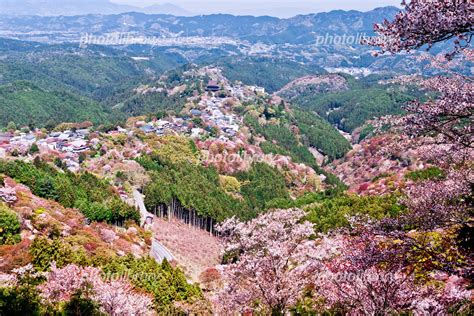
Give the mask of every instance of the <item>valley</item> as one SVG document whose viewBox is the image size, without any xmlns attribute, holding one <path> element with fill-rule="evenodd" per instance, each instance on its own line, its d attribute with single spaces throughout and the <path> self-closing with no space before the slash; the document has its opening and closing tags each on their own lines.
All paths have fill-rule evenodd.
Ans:
<svg viewBox="0 0 474 316">
<path fill-rule="evenodd" d="M 329 11 L 284 18 L 222 14 L 178 16 L 160 12 L 185 12 L 173 4 L 137 7 L 103 1 L 85 1 L 82 7 L 72 0 L 54 9 L 51 0 L 31 2 L 23 15 L 11 1 L 0 5 L 0 315 L 437 315 L 471 315 L 473 310 L 472 273 L 474 258 L 472 250 L 473 114 L 472 48 L 473 10 L 467 1 L 410 1 L 401 9 L 389 6 L 365 11 Z"/>
</svg>

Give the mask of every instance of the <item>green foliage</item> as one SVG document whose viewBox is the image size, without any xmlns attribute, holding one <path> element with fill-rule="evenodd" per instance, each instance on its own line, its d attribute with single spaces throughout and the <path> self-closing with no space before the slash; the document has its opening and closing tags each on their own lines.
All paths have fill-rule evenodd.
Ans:
<svg viewBox="0 0 474 316">
<path fill-rule="evenodd" d="M 17 214 L 6 206 L 0 203 L 0 245 L 9 245 L 17 243 L 21 240 L 20 231 L 20 223 Z"/>
<path fill-rule="evenodd" d="M 324 93 L 312 93 L 310 92 L 302 94 L 293 100 L 294 103 L 306 109 L 315 111 L 322 117 L 326 119 L 332 124 L 336 124 L 341 129 L 347 132 L 351 132 L 356 128 L 364 124 L 368 120 L 390 114 L 402 114 L 402 105 L 420 96 L 420 92 L 413 90 L 403 90 L 397 86 L 390 86 L 382 85 L 367 78 L 356 80 L 349 76 L 346 76 L 349 83 L 349 89 L 345 91 L 341 91 Z"/>
<path fill-rule="evenodd" d="M 164 92 L 158 92 L 147 94 L 136 94 L 130 96 L 118 104 L 117 107 L 120 111 L 128 116 L 137 116 L 146 113 L 152 113 L 167 110 L 173 110 L 178 113 L 183 107 L 185 103 L 185 98 L 191 96 L 191 92 L 187 90 L 185 94 L 181 95 L 178 94 L 171 96 Z"/>
<path fill-rule="evenodd" d="M 34 287 L 28 286 L 17 286 L 15 287 L 0 287 L 0 315 L 19 316 L 29 315 L 30 316 L 40 315 L 41 301 L 39 296 Z"/>
<path fill-rule="evenodd" d="M 266 209 L 266 204 L 274 199 L 285 199 L 290 197 L 286 188 L 285 179 L 283 175 L 276 169 L 264 163 L 255 163 L 248 172 L 238 174 L 237 177 L 243 184 L 241 188 L 241 192 L 248 204 L 252 209 L 261 210 Z"/>
<path fill-rule="evenodd" d="M 0 86 L 0 111 L 2 114 L 0 117 L 0 126 L 6 126 L 9 122 L 13 121 L 18 125 L 25 125 L 32 124 L 36 126 L 43 127 L 52 117 L 55 123 L 72 121 L 76 122 L 88 120 L 97 123 L 107 121 L 107 115 L 104 108 L 94 101 L 68 92 L 55 92 L 44 90 L 29 82 L 22 81 L 18 81 L 6 85 Z"/>
<path fill-rule="evenodd" d="M 269 154 L 271 153 L 276 154 L 293 157 L 292 156 L 293 154 L 287 150 L 274 143 L 266 141 L 265 141 L 261 143 L 260 144 L 259 146 L 265 154 Z"/>
<path fill-rule="evenodd" d="M 334 191 L 325 191 L 327 192 L 309 193 L 295 200 L 274 200 L 268 207 L 281 209 L 294 208 L 304 208 L 308 213 L 307 220 L 315 224 L 315 228 L 317 232 L 326 232 L 334 228 L 346 226 L 349 224 L 347 217 L 358 215 L 366 215 L 375 219 L 380 219 L 388 216 L 393 217 L 405 211 L 405 208 L 398 203 L 398 196 L 394 195 L 374 196 L 362 196 L 350 194 L 346 194 Z"/>
<path fill-rule="evenodd" d="M 244 117 L 244 123 L 251 128 L 254 133 L 263 135 L 266 138 L 267 142 L 263 143 L 262 149 L 266 153 L 285 154 L 290 156 L 295 162 L 304 163 L 311 167 L 319 169 L 313 156 L 309 150 L 304 146 L 300 145 L 298 140 L 294 134 L 286 126 L 273 124 L 260 125 L 257 119 L 249 114 Z M 278 144 L 272 144 L 273 141 Z"/>
<path fill-rule="evenodd" d="M 338 159 L 342 157 L 351 149 L 351 145 L 348 140 L 341 135 L 337 130 L 326 121 L 320 117 L 308 112 L 295 109 L 293 112 L 294 114 L 294 118 L 301 134 L 306 138 L 308 145 L 316 148 L 319 150 L 331 160 Z"/>
<path fill-rule="evenodd" d="M 139 222 L 139 215 L 138 211 L 121 200 L 107 181 L 100 179 L 89 173 L 76 174 L 69 172 L 60 172 L 51 166 L 36 158 L 35 164 L 31 164 L 20 161 L 0 161 L 0 173 L 4 173 L 19 182 L 28 186 L 34 194 L 44 198 L 55 200 L 65 207 L 73 207 L 77 208 L 87 217 L 91 220 L 98 221 L 104 221 L 121 225 L 129 219 Z"/>
<path fill-rule="evenodd" d="M 325 192 L 312 192 L 304 195 L 295 200 L 287 199 L 275 199 L 268 203 L 268 207 L 272 209 L 284 209 L 297 208 L 301 208 L 315 202 L 319 202 L 334 196 L 328 194 Z"/>
<path fill-rule="evenodd" d="M 137 161 L 145 170 L 152 171 L 159 171 L 163 170 L 164 167 L 160 161 L 159 157 L 155 156 L 152 157 L 147 155 L 143 155 L 141 156 L 136 158 L 135 161 Z"/>
<path fill-rule="evenodd" d="M 183 163 L 181 162 L 198 163 L 199 152 L 196 147 L 193 141 L 181 136 L 165 136 L 160 138 L 161 146 L 154 151 L 154 154 L 159 157 L 160 160 L 173 162 L 174 163 Z"/>
<path fill-rule="evenodd" d="M 136 61 L 119 53 L 108 50 L 104 53 L 101 48 L 90 48 L 86 51 L 82 50 L 79 54 L 70 48 L 56 46 L 46 48 L 60 52 L 58 53 L 45 53 L 35 47 L 36 56 L 31 54 L 20 54 L 6 61 L 0 62 L 0 70 L 5 73 L 3 80 L 9 82 L 19 80 L 29 80 L 47 90 L 61 89 L 73 92 L 99 100 L 121 95 L 123 91 L 130 87 L 137 86 L 139 81 L 148 79 L 155 74 L 160 74 L 164 71 L 176 67 L 178 63 L 167 56 L 155 52 L 155 57 L 147 61 Z"/>
<path fill-rule="evenodd" d="M 263 163 L 254 164 L 249 172 L 244 172 L 237 175 L 240 184 L 234 182 L 232 186 L 234 191 L 239 187 L 243 199 L 238 199 L 228 194 L 220 176 L 213 167 L 205 167 L 187 162 L 176 164 L 169 162 L 160 162 L 159 158 L 143 157 L 136 160 L 149 171 L 152 181 L 144 188 L 145 202 L 148 209 L 152 210 L 161 205 L 170 205 L 174 199 L 178 200 L 183 207 L 190 210 L 195 210 L 199 216 L 212 218 L 218 221 L 234 216 L 244 219 L 249 219 L 256 216 L 258 212 L 266 208 L 266 203 L 276 198 L 289 198 L 284 177 L 278 170 Z"/>
<path fill-rule="evenodd" d="M 309 212 L 307 219 L 311 222 L 315 224 L 316 231 L 321 232 L 326 232 L 331 229 L 349 225 L 347 217 L 358 215 L 366 215 L 375 219 L 381 219 L 388 216 L 393 217 L 403 212 L 405 208 L 397 203 L 397 196 L 393 195 L 377 196 L 364 196 L 340 194 L 333 197 L 317 200 L 303 207 Z"/>
<path fill-rule="evenodd" d="M 440 168 L 436 167 L 429 167 L 427 168 L 422 170 L 414 171 L 410 172 L 405 175 L 406 178 L 414 181 L 435 180 L 444 178 L 444 173 Z"/>
<path fill-rule="evenodd" d="M 31 316 L 42 315 L 44 307 L 41 303 L 41 299 L 37 290 L 36 287 L 43 279 L 33 275 L 29 272 L 27 272 L 18 278 L 16 286 L 10 287 L 0 287 L 0 315 L 24 316 L 25 315 Z"/>
<path fill-rule="evenodd" d="M 29 149 L 29 154 L 32 155 L 39 152 L 39 148 L 37 144 L 35 143 L 33 143 Z"/>
<path fill-rule="evenodd" d="M 324 72 L 322 68 L 304 65 L 303 64 L 287 60 L 264 58 L 245 58 L 244 60 L 237 58 L 224 58 L 218 64 L 223 67 L 224 75 L 231 81 L 239 80 L 248 85 L 255 85 L 263 87 L 270 93 L 278 90 L 291 81 L 303 76 L 310 74 L 314 74 Z"/>
<path fill-rule="evenodd" d="M 95 316 L 106 315 L 101 313 L 99 304 L 88 297 L 87 293 L 82 293 L 84 292 L 80 291 L 72 295 L 71 299 L 65 304 L 62 311 L 62 315 L 67 316 Z"/>
<path fill-rule="evenodd" d="M 362 129 L 359 136 L 359 142 L 360 142 L 368 137 L 374 132 L 375 128 L 372 124 L 366 124 Z"/>
<path fill-rule="evenodd" d="M 225 192 L 240 192 L 241 188 L 241 184 L 238 180 L 238 179 L 232 176 L 221 176 L 223 175 L 219 176 L 220 186 Z"/>
<path fill-rule="evenodd" d="M 61 268 L 69 264 L 90 265 L 90 259 L 86 254 L 84 249 L 80 247 L 73 247 L 69 244 L 58 238 L 49 239 L 45 237 L 38 237 L 33 242 L 29 250 L 30 254 L 32 257 L 32 265 L 39 271 L 47 271 L 50 267 L 51 263 L 54 261 L 59 268 Z"/>
<path fill-rule="evenodd" d="M 340 191 L 344 191 L 346 188 L 344 184 L 335 176 L 321 169 L 317 163 L 313 155 L 306 146 L 300 145 L 298 140 L 294 134 L 286 126 L 269 124 L 263 126 L 259 124 L 258 120 L 249 114 L 244 117 L 244 123 L 251 128 L 253 133 L 263 135 L 267 141 L 262 143 L 261 147 L 264 153 L 269 154 L 269 153 L 285 155 L 291 157 L 294 162 L 303 163 L 312 168 L 317 172 L 326 176 L 325 182 Z M 342 140 L 341 144 L 345 144 Z"/>
<path fill-rule="evenodd" d="M 152 180 L 150 184 L 146 186 L 144 190 L 145 198 L 145 203 L 148 209 L 152 210 L 156 207 L 162 204 L 170 205 L 173 199 L 177 199 L 185 209 L 195 210 L 199 216 L 213 218 L 219 221 L 223 220 L 234 215 L 241 217 L 247 216 L 247 206 L 240 201 L 228 195 L 220 186 L 218 173 L 214 168 L 195 165 L 185 162 L 178 164 L 168 163 L 158 166 L 158 162 L 150 162 L 149 158 L 137 160 L 146 168 L 153 168 L 150 173 Z"/>
<path fill-rule="evenodd" d="M 154 296 L 154 303 L 156 311 L 160 314 L 175 314 L 179 311 L 173 305 L 174 302 L 193 302 L 204 299 L 201 290 L 197 285 L 189 284 L 183 272 L 177 268 L 173 268 L 166 260 L 161 264 L 150 258 L 144 258 L 138 259 L 129 254 L 128 256 L 118 258 L 102 267 L 104 274 L 113 278 L 116 276 L 128 276 L 133 284 L 137 287 L 153 294 Z"/>
<path fill-rule="evenodd" d="M 15 131 L 17 128 L 16 124 L 12 121 L 10 121 L 9 123 L 8 121 L 7 128 L 6 126 L 7 130 L 10 130 Z"/>
<path fill-rule="evenodd" d="M 5 126 L 9 120 L 22 125 L 33 123 L 39 126 L 52 125 L 66 121 L 79 121 L 88 120 L 99 123 L 121 119 L 127 114 L 142 114 L 154 109 L 175 109 L 179 107 L 176 99 L 162 95 L 160 100 L 154 95 L 140 97 L 132 90 L 143 83 L 153 82 L 152 79 L 182 62 L 182 56 L 171 56 L 155 52 L 153 57 L 146 61 L 136 61 L 124 54 L 114 51 L 95 47 L 78 53 L 75 48 L 59 46 L 49 46 L 42 48 L 35 48 L 33 53 L 27 51 L 13 54 L 6 60 L 0 60 L 0 113 L 0 126 Z"/>
</svg>

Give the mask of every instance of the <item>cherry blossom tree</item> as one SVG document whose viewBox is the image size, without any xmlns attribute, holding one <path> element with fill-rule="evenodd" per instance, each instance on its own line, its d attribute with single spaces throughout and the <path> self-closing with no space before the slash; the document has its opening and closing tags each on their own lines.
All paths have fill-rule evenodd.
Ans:
<svg viewBox="0 0 474 316">
<path fill-rule="evenodd" d="M 393 21 L 386 20 L 381 23 L 374 26 L 375 32 L 381 36 L 367 40 L 368 44 L 381 47 L 382 52 L 397 53 L 404 50 L 407 51 L 417 49 L 425 45 L 431 48 L 433 44 L 451 39 L 455 39 L 455 53 L 465 47 L 469 46 L 474 30 L 473 22 L 474 20 L 474 10 L 472 0 L 413 0 L 407 1 L 403 0 L 404 11 L 399 12 L 395 17 Z"/>
<path fill-rule="evenodd" d="M 453 73 L 450 77 L 441 76 L 437 76 L 425 79 L 417 76 L 410 76 L 400 77 L 391 82 L 416 85 L 421 89 L 427 92 L 436 95 L 425 102 L 421 102 L 416 100 L 410 102 L 404 107 L 408 114 L 406 116 L 395 118 L 391 123 L 410 136 L 417 137 L 425 136 L 432 137 L 437 136 L 434 140 L 433 144 L 442 144 L 454 146 L 449 152 L 453 152 L 461 150 L 474 149 L 474 128 L 472 123 L 474 114 L 474 82 L 472 78 Z M 381 122 L 388 122 L 386 119 Z"/>
<path fill-rule="evenodd" d="M 402 202 L 408 207 L 410 211 L 408 216 L 403 216 L 407 223 L 415 224 L 417 228 L 428 229 L 432 229 L 455 224 L 462 224 L 469 219 L 469 210 L 470 206 L 468 200 L 471 193 L 471 186 L 474 181 L 474 172 L 465 169 L 459 170 L 450 170 L 445 179 L 439 180 L 430 180 L 409 186 L 404 191 L 406 195 Z"/>
<path fill-rule="evenodd" d="M 474 159 L 474 81 L 472 77 L 452 72 L 449 68 L 450 62 L 441 62 L 440 58 L 433 58 L 434 66 L 445 71 L 446 75 L 428 78 L 416 77 L 402 77 L 395 80 L 400 83 L 417 85 L 431 95 L 425 103 L 415 99 L 406 106 L 407 116 L 381 119 L 382 124 L 388 122 L 409 137 L 407 141 L 419 147 L 424 159 L 444 169 L 444 179 L 429 179 L 423 182 L 410 185 L 405 191 L 406 195 L 405 203 L 411 211 L 404 218 L 409 225 L 410 220 L 420 228 L 431 229 L 465 222 L 469 216 L 470 202 L 469 196 L 474 182 L 474 172 L 471 164 Z M 405 4 L 405 10 L 399 13 L 391 22 L 387 21 L 375 26 L 375 31 L 381 36 L 367 41 L 368 44 L 379 46 L 383 52 L 397 53 L 404 50 L 409 51 L 427 44 L 430 48 L 433 44 L 455 38 L 453 52 L 448 55 L 448 60 L 456 55 L 472 60 L 473 53 L 470 44 L 474 29 L 474 3 L 469 0 L 413 0 Z M 402 143 L 398 146 L 408 145 Z"/>
<path fill-rule="evenodd" d="M 381 315 L 410 311 L 419 314 L 446 314 L 449 308 L 455 304 L 470 300 L 472 293 L 466 289 L 466 280 L 454 275 L 439 272 L 435 272 L 431 285 L 416 280 L 416 264 L 413 263 L 420 258 L 414 258 L 411 250 L 413 244 L 387 236 L 377 234 L 375 227 L 369 220 L 353 221 L 352 234 L 344 234 L 337 255 L 325 261 L 327 269 L 320 274 L 315 282 L 318 291 L 325 299 L 327 307 L 342 306 L 352 314 Z M 427 257 L 421 257 L 422 261 Z"/>
<path fill-rule="evenodd" d="M 151 314 L 152 299 L 147 295 L 136 292 L 130 284 L 121 280 L 104 281 L 101 277 L 101 273 L 100 269 L 92 267 L 81 267 L 74 265 L 69 265 L 60 269 L 53 263 L 51 267 L 51 271 L 47 274 L 47 281 L 38 287 L 44 300 L 51 303 L 66 302 L 70 300 L 72 296 L 79 291 L 83 291 L 90 294 L 90 298 L 99 303 L 102 311 L 110 315 L 147 315 Z"/>
<path fill-rule="evenodd" d="M 220 309 L 224 312 L 248 312 L 253 311 L 267 313 L 275 312 L 283 313 L 295 304 L 302 296 L 303 292 L 312 282 L 312 276 L 321 266 L 321 261 L 316 259 L 323 254 L 309 238 L 314 234 L 314 230 L 310 222 L 301 222 L 306 212 L 296 209 L 280 210 L 267 213 L 247 223 L 243 223 L 233 219 L 224 222 L 219 229 L 225 241 L 225 253 L 234 255 L 233 262 L 221 267 L 224 286 L 218 296 L 217 301 Z"/>
<path fill-rule="evenodd" d="M 224 286 L 213 300 L 219 311 L 225 314 L 238 313 L 279 313 L 283 314 L 296 304 L 304 299 L 304 295 L 310 292 L 314 300 L 313 309 L 318 311 L 340 307 L 349 314 L 380 315 L 405 312 L 415 312 L 419 314 L 444 314 L 452 305 L 469 301 L 472 294 L 466 287 L 466 280 L 457 276 L 442 272 L 436 272 L 428 285 L 416 279 L 418 264 L 427 258 L 421 255 L 415 256 L 412 250 L 413 244 L 399 238 L 395 235 L 378 234 L 378 227 L 368 220 L 352 221 L 353 227 L 346 231 L 335 232 L 328 236 L 313 238 L 313 230 L 310 224 L 302 221 L 304 210 L 279 210 L 259 217 L 251 222 L 243 223 L 233 220 L 226 221 L 220 229 L 225 239 L 227 253 L 233 254 L 230 259 L 231 263 L 219 267 Z"/>
<path fill-rule="evenodd" d="M 14 188 L 10 187 L 0 187 L 0 200 L 1 200 L 9 204 L 12 204 L 17 201 L 16 191 Z"/>
<path fill-rule="evenodd" d="M 474 90 L 472 78 L 450 72 L 450 76 L 439 76 L 427 79 L 409 77 L 398 79 L 404 83 L 416 84 L 429 93 L 427 102 L 413 101 L 406 106 L 407 116 L 389 119 L 406 137 L 398 146 L 410 145 L 420 147 L 425 159 L 443 169 L 442 179 L 430 179 L 409 185 L 405 192 L 404 204 L 410 209 L 399 218 L 355 225 L 350 230 L 325 240 L 311 240 L 313 234 L 311 224 L 302 221 L 305 212 L 298 210 L 277 211 L 263 215 L 246 224 L 233 220 L 225 222 L 220 229 L 225 238 L 227 254 L 232 254 L 231 263 L 220 267 L 224 286 L 216 299 L 222 310 L 237 312 L 285 312 L 302 298 L 304 290 L 314 288 L 329 307 L 341 306 L 351 314 L 379 315 L 409 311 L 419 314 L 446 314 L 451 305 L 472 299 L 472 292 L 466 289 L 466 280 L 459 276 L 460 266 L 470 267 L 472 255 L 462 253 L 453 239 L 442 237 L 455 233 L 460 225 L 467 220 L 473 182 L 473 126 Z M 367 40 L 368 44 L 380 46 L 382 51 L 394 53 L 418 49 L 426 44 L 429 48 L 435 43 L 455 38 L 455 50 L 446 57 L 451 58 L 461 52 L 469 59 L 473 58 L 469 46 L 473 31 L 474 12 L 471 0 L 413 0 L 405 4 L 405 11 L 399 13 L 392 22 L 386 21 L 376 26 L 375 30 L 381 37 Z M 424 283 L 423 277 L 431 281 Z M 451 239 L 451 246 L 445 244 Z M 411 232 L 405 228 L 415 228 Z"/>
</svg>

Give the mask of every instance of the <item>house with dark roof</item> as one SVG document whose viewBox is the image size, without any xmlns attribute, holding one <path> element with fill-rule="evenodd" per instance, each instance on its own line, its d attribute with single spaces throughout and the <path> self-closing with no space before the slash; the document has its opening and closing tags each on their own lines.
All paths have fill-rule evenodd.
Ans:
<svg viewBox="0 0 474 316">
<path fill-rule="evenodd" d="M 201 116 L 202 112 L 200 110 L 196 109 L 193 109 L 189 112 L 194 116 Z"/>
<path fill-rule="evenodd" d="M 148 125 L 145 125 L 139 128 L 143 131 L 143 132 L 148 133 L 154 132 L 155 130 L 156 129 L 152 126 L 147 124 Z"/>
<path fill-rule="evenodd" d="M 207 87 L 206 85 L 206 91 L 216 92 L 220 90 L 220 86 L 218 85 L 217 81 L 213 80 L 210 80 L 208 83 Z"/>
</svg>

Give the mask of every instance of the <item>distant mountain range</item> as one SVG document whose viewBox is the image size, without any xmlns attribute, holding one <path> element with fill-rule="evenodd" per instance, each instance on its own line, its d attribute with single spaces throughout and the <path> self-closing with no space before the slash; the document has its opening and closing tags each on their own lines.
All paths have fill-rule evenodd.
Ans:
<svg viewBox="0 0 474 316">
<path fill-rule="evenodd" d="M 91 14 L 117 14 L 127 12 L 139 12 L 153 14 L 168 14 L 180 16 L 189 16 L 191 13 L 175 5 L 167 3 L 158 6 L 158 4 L 143 8 L 127 5 L 122 5 L 113 3 L 108 0 L 83 0 L 79 1 L 75 0 L 0 0 L 0 14 L 9 15 L 29 15 L 52 16 L 61 16 L 59 15 L 69 16 Z"/>
<path fill-rule="evenodd" d="M 291 43 L 296 44 L 310 44 L 315 43 L 318 36 L 333 35 L 340 35 L 373 34 L 373 24 L 394 16 L 400 10 L 395 7 L 385 7 L 366 12 L 341 10 L 307 15 L 300 15 L 286 19 L 264 16 L 260 17 L 246 16 L 238 16 L 223 14 L 205 15 L 190 17 L 182 17 L 173 15 L 155 14 L 147 14 L 135 12 L 106 15 L 100 14 L 93 14 L 74 16 L 19 16 L 5 15 L 0 20 L 0 30 L 3 34 L 30 33 L 38 34 L 57 33 L 88 33 L 101 34 L 117 32 L 131 32 L 142 35 L 162 37 L 195 36 L 224 36 L 246 41 L 273 44 Z M 91 0 L 86 0 L 84 4 L 84 11 L 89 5 L 93 8 L 97 4 Z M 160 7 L 150 7 L 155 11 L 159 11 Z M 45 13 L 48 6 L 41 6 Z M 115 3 L 110 10 L 113 11 L 116 7 Z M 62 8 L 68 5 L 61 3 Z M 165 5 L 169 10 L 173 8 Z M 75 12 L 71 8 L 70 13 Z"/>
<path fill-rule="evenodd" d="M 374 36 L 373 25 L 387 19 L 391 19 L 400 9 L 395 7 L 382 7 L 367 12 L 338 10 L 322 13 L 302 15 L 284 19 L 266 16 L 237 16 L 226 14 L 220 14 L 193 16 L 179 16 L 168 14 L 148 14 L 137 12 L 113 14 L 93 14 L 69 16 L 0 15 L 0 38 L 48 44 L 61 44 L 68 43 L 79 46 L 106 45 L 127 51 L 130 56 L 152 56 L 156 53 L 175 56 L 192 63 L 213 63 L 223 58 L 230 58 L 239 63 L 240 57 L 263 58 L 267 60 L 282 60 L 321 67 L 330 72 L 345 72 L 358 76 L 385 72 L 415 72 L 420 71 L 414 60 L 400 55 L 389 55 L 378 58 L 372 57 L 373 47 L 361 45 L 360 41 L 363 36 Z M 99 1 L 85 0 L 81 10 L 91 10 L 98 7 L 110 5 L 110 12 L 128 9 L 104 0 Z M 21 0 L 15 4 L 9 0 L 10 7 L 21 6 L 17 3 L 36 3 L 46 15 L 48 6 L 41 3 L 53 3 L 53 0 Z M 23 44 L 16 42 L 6 42 L 1 45 L 14 46 L 14 50 L 21 49 Z M 174 6 L 162 5 L 148 8 L 157 11 L 164 7 L 171 11 Z M 60 3 L 64 9 L 71 0 Z M 444 46 L 435 46 L 436 53 Z M 71 8 L 70 13 L 76 12 Z"/>
</svg>

